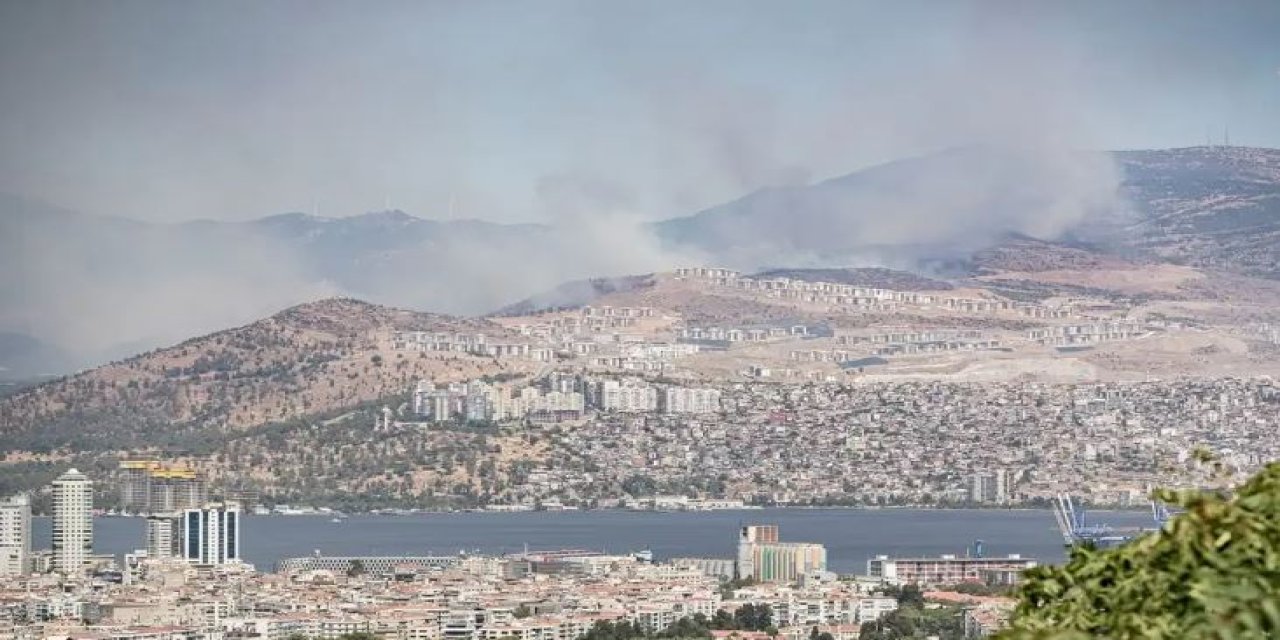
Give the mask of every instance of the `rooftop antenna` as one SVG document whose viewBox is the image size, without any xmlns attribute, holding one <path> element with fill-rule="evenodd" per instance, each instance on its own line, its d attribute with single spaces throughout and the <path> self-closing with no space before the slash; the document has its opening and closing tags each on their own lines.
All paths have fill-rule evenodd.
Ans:
<svg viewBox="0 0 1280 640">
<path fill-rule="evenodd" d="M 1226 148 L 1230 146 L 1229 131 L 1228 125 L 1224 125 L 1223 138 L 1223 144 Z"/>
</svg>

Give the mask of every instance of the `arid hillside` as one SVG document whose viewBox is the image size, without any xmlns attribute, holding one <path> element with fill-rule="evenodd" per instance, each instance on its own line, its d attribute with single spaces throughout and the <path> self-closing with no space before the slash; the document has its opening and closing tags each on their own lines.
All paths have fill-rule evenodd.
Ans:
<svg viewBox="0 0 1280 640">
<path fill-rule="evenodd" d="M 424 330 L 442 332 L 483 332 L 494 337 L 506 332 L 488 321 L 398 310 L 349 299 L 330 299 L 294 307 L 255 323 L 194 339 L 31 388 L 0 401 L 0 430 L 5 450 L 46 451 L 63 448 L 74 450 L 116 450 L 161 445 L 182 446 L 182 439 L 323 413 L 403 391 L 419 378 L 462 379 L 505 371 L 516 365 L 459 353 L 405 353 L 390 349 L 390 337 L 395 330 Z"/>
</svg>

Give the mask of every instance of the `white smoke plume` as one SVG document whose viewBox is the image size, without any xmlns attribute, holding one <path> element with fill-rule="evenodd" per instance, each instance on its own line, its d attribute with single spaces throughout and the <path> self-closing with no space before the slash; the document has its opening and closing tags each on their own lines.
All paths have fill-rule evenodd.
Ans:
<svg viewBox="0 0 1280 640">
<path fill-rule="evenodd" d="M 441 56 L 450 43 L 432 41 L 426 54 L 412 47 L 422 38 L 378 39 L 388 24 L 365 14 L 342 25 L 364 35 L 364 47 L 335 64 L 326 31 L 297 35 L 303 53 L 281 55 L 253 68 L 248 102 L 235 74 L 222 86 L 181 95 L 174 113 L 114 101 L 115 84 L 82 74 L 50 88 L 39 85 L 60 70 L 55 59 L 29 70 L 10 55 L 0 77 L 38 89 L 72 121 L 72 99 L 82 85 L 101 88 L 96 145 L 74 140 L 35 154 L 0 153 L 0 188 L 41 187 L 44 198 L 60 203 L 52 169 L 36 175 L 30 166 L 60 166 L 59 150 L 95 184 L 119 198 L 90 209 L 171 222 L 143 224 L 55 214 L 1 211 L 4 272 L 0 273 L 0 328 L 36 335 L 92 358 L 168 342 L 258 318 L 291 304 L 328 295 L 349 295 L 384 303 L 452 313 L 483 313 L 573 279 L 637 274 L 689 264 L 722 264 L 744 269 L 768 266 L 883 266 L 911 268 L 936 255 L 963 255 L 1016 232 L 1050 240 L 1125 206 L 1117 194 L 1122 174 L 1091 134 L 1099 98 L 1091 94 L 1094 72 L 1104 64 L 1086 51 L 1027 31 L 1015 5 L 1000 4 L 1001 11 L 975 11 L 970 26 L 952 35 L 947 55 L 923 55 L 853 75 L 809 75 L 839 99 L 806 104 L 806 92 L 786 93 L 769 81 L 791 71 L 781 64 L 750 82 L 711 63 L 669 55 L 651 39 L 693 23 L 657 23 L 643 39 L 652 55 L 626 55 L 630 31 L 581 17 L 580 31 L 553 31 L 526 59 L 495 54 L 494 68 L 513 66 L 522 73 L 511 80 L 529 102 L 507 112 L 497 132 L 470 115 L 492 80 Z M 323 232 L 359 226 L 336 220 L 299 226 L 308 237 L 289 237 L 287 225 L 177 223 L 195 216 L 163 203 L 185 200 L 202 211 L 215 201 L 229 220 L 253 217 L 247 201 L 263 213 L 283 210 L 282 184 L 296 204 L 325 189 L 342 190 L 344 205 L 325 205 L 324 214 L 338 216 L 379 208 L 386 193 L 412 190 L 408 213 L 448 224 L 419 237 L 420 224 L 394 215 L 367 221 L 365 236 Z M 591 89 L 576 87 L 574 76 L 545 63 L 566 47 L 576 59 L 599 59 Z M 445 193 L 463 194 L 453 218 L 526 220 L 535 224 L 511 228 L 448 219 Z M 44 107 L 37 105 L 0 128 L 0 138 L 17 140 Z M 168 160 L 158 178 L 135 168 L 129 150 Z M 237 19 L 227 31 L 272 42 L 277 34 Z M 154 124 L 167 134 L 147 149 L 128 146 Z M 652 225 L 736 198 L 742 199 L 681 223 Z M 627 97 L 595 108 L 591 91 L 603 87 Z M 912 156 L 922 158 L 831 180 L 850 171 Z M 529 172 L 527 180 L 503 180 L 513 167 Z M 536 129 L 550 121 L 566 128 L 548 135 Z M 209 149 L 227 139 L 233 151 L 219 155 Z M 288 12 L 262 18 L 293 24 Z M 139 107 L 150 119 L 140 125 L 131 114 Z M 256 142 L 269 134 L 276 147 Z"/>
</svg>

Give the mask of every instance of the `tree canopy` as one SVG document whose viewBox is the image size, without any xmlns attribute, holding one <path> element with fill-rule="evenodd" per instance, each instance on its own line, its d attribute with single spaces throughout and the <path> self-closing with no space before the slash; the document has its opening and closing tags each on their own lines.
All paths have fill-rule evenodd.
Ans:
<svg viewBox="0 0 1280 640">
<path fill-rule="evenodd" d="M 927 606 L 918 587 L 909 585 L 901 589 L 893 588 L 886 590 L 887 594 L 898 599 L 899 607 L 876 620 L 867 622 L 862 625 L 859 636 L 860 640 L 896 640 L 928 638 L 932 637 L 942 640 L 959 640 L 965 637 L 962 608 L 953 606 Z"/>
<path fill-rule="evenodd" d="M 638 624 L 627 621 L 600 621 L 577 640 L 632 640 L 649 639 L 656 640 L 709 638 L 712 630 L 731 630 L 762 631 L 772 636 L 777 636 L 777 630 L 772 624 L 772 609 L 767 605 L 757 605 L 746 603 L 731 613 L 723 609 L 718 610 L 712 619 L 700 613 L 680 618 L 665 629 L 658 631 L 648 631 Z"/>
<path fill-rule="evenodd" d="M 350 577 L 355 577 L 364 575 L 366 571 L 363 562 L 359 559 L 353 559 L 351 562 L 347 570 L 346 575 Z"/>
<path fill-rule="evenodd" d="M 1230 495 L 1198 491 L 1158 491 L 1156 497 L 1185 510 L 1157 532 L 1112 549 L 1075 548 L 1067 564 L 1059 567 L 1038 567 L 1027 572 L 1011 627 L 999 636 L 1007 640 L 1049 639 L 1062 640 L 1093 637 L 1162 639 L 1259 639 L 1280 637 L 1280 463 L 1272 463 Z"/>
</svg>

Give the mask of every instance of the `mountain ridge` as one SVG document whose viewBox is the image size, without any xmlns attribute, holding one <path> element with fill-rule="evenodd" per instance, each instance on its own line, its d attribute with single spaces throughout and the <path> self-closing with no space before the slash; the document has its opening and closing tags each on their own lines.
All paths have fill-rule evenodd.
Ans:
<svg viewBox="0 0 1280 640">
<path fill-rule="evenodd" d="M 120 217 L 82 214 L 12 196 L 0 197 L 0 329 L 26 334 L 72 354 L 73 366 L 83 366 L 129 349 L 167 343 L 258 318 L 276 308 L 333 295 L 353 296 L 401 307 L 470 314 L 487 312 L 573 280 L 594 278 L 572 258 L 575 247 L 598 239 L 556 236 L 567 229 L 544 225 L 422 218 L 397 209 L 331 218 L 296 212 L 230 222 L 149 223 Z M 642 268 L 598 269 L 596 273 L 633 273 L 688 264 L 678 247 L 698 247 L 699 262 L 755 271 L 759 268 L 888 268 L 949 278 L 972 276 L 975 263 L 1001 251 L 1013 234 L 1131 262 L 1163 262 L 1280 280 L 1280 151 L 1265 148 L 1211 147 L 1104 152 L 1124 174 L 1117 185 L 1135 211 L 1073 212 L 1073 223 L 1039 228 L 1010 211 L 1047 204 L 1040 191 L 1057 189 L 1056 182 L 1004 157 L 974 171 L 963 167 L 994 152 L 989 147 L 970 147 L 882 164 L 803 186 L 759 189 L 719 206 L 649 225 L 670 249 Z M 945 229 L 903 223 L 896 204 L 901 196 L 935 214 Z M 957 195 L 955 207 L 919 201 L 913 193 L 933 190 Z M 1094 195 L 1093 168 L 1086 166 L 1083 192 Z M 970 174 L 984 187 L 977 195 L 962 188 Z M 981 213 L 987 204 L 1007 212 L 993 218 Z M 1070 155 L 1062 175 L 1078 174 Z M 745 211 L 750 224 L 738 225 L 732 216 Z M 882 226 L 887 230 L 879 236 L 856 232 Z M 857 213 L 859 202 L 873 208 L 874 215 Z M 96 322 L 80 321 L 88 308 Z"/>
</svg>

